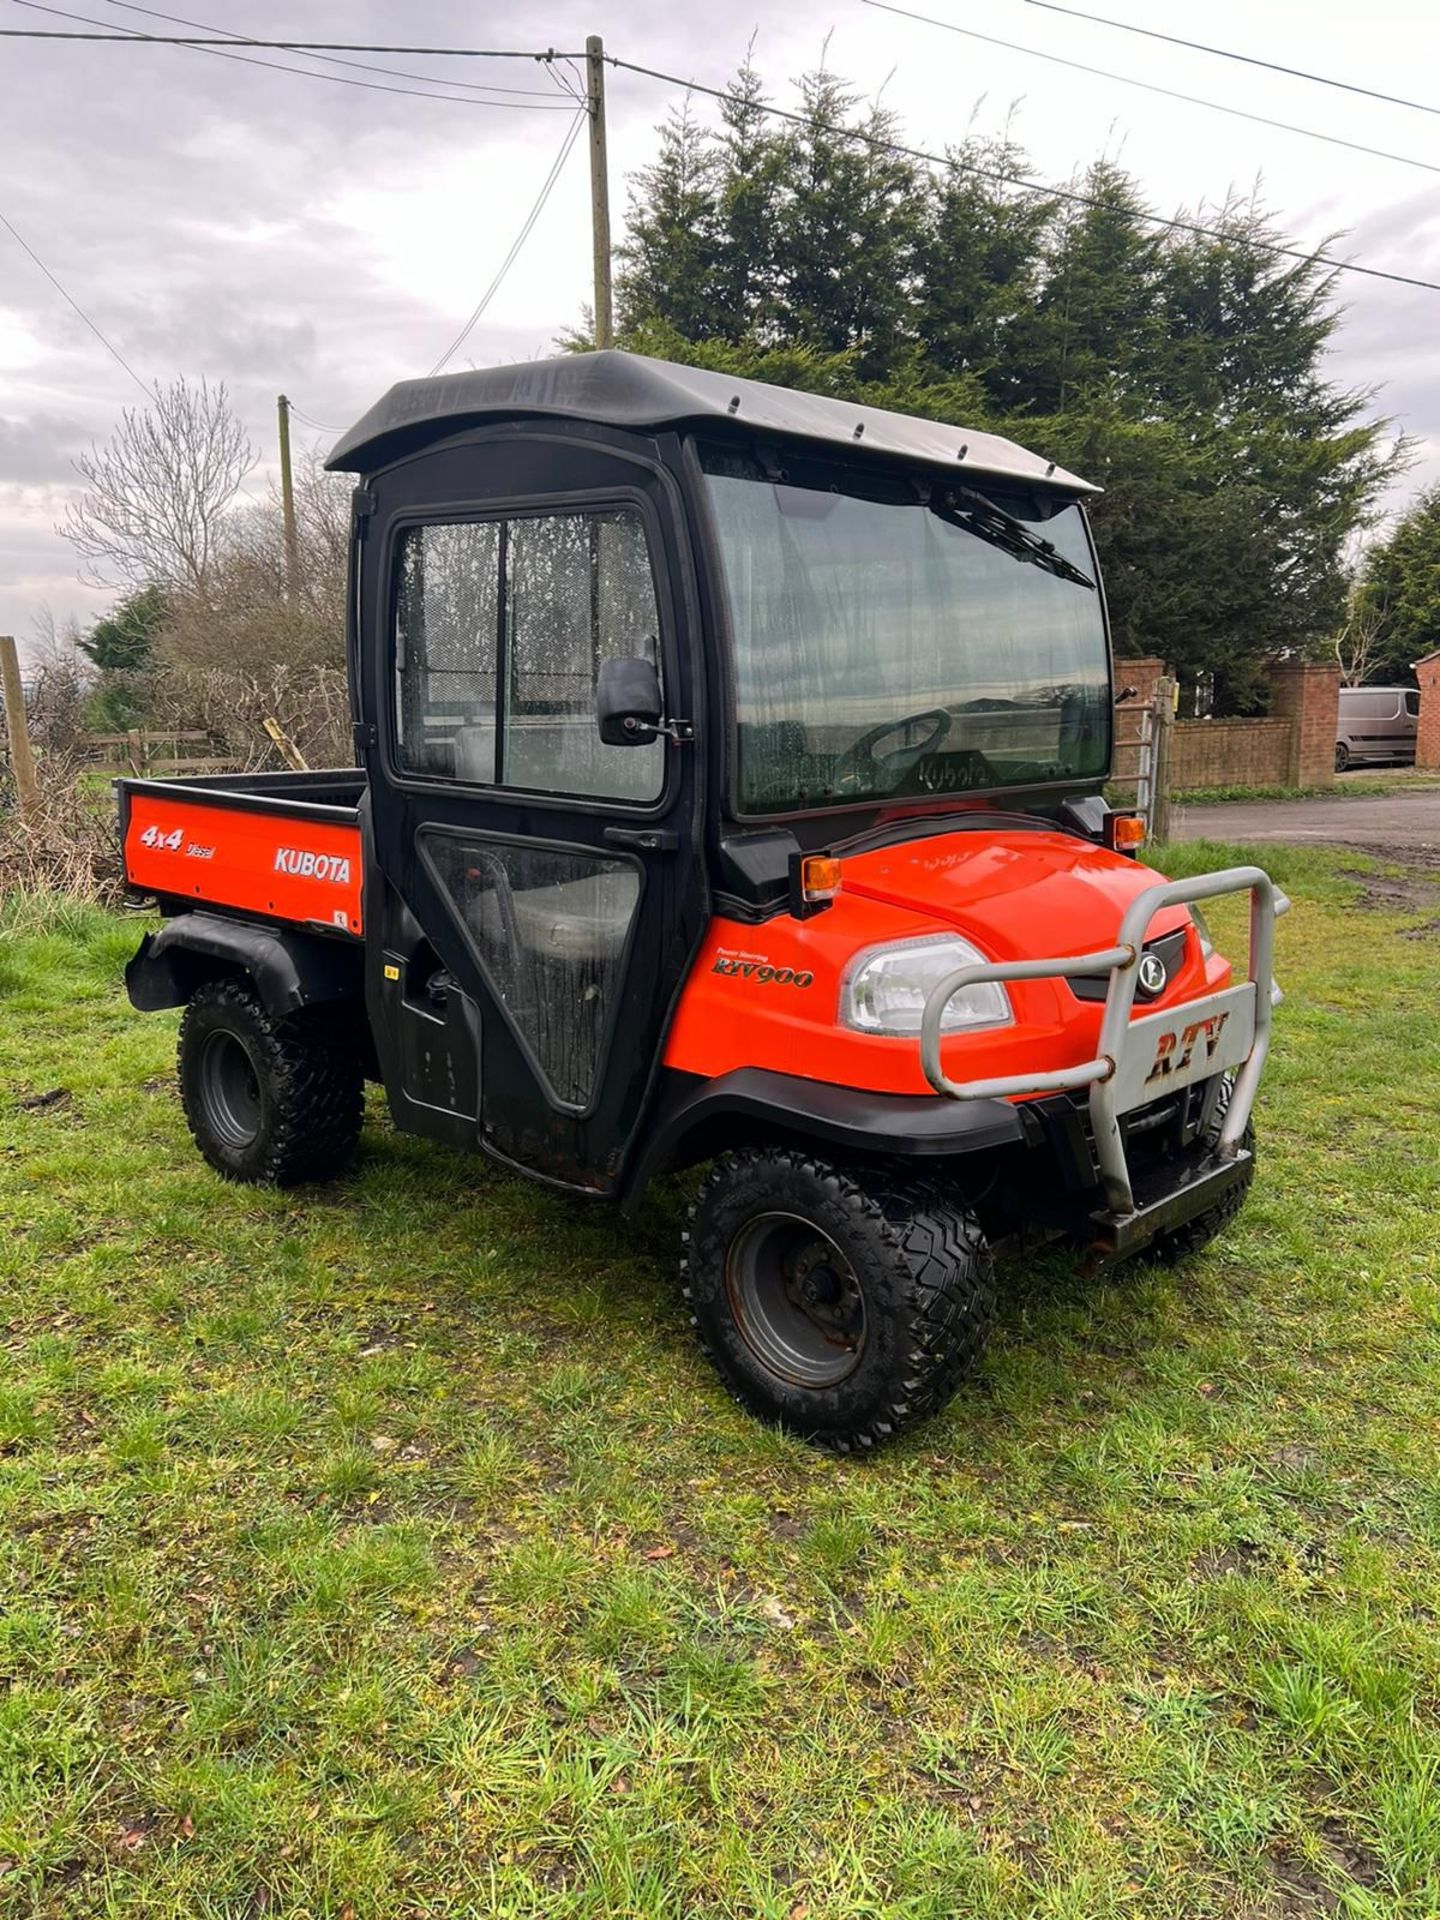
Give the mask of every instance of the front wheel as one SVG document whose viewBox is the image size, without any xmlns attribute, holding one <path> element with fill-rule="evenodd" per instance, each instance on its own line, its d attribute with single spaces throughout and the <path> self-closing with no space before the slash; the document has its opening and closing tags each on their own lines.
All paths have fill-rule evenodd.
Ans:
<svg viewBox="0 0 1440 1920">
<path fill-rule="evenodd" d="M 321 1012 L 310 1012 L 285 1020 L 273 1020 L 244 982 L 228 977 L 202 985 L 188 1002 L 179 1033 L 178 1068 L 182 1102 L 189 1128 L 204 1158 L 226 1178 L 250 1183 L 283 1186 L 329 1178 L 349 1159 L 360 1135 L 363 1105 L 363 1077 L 357 1051 Z"/>
<path fill-rule="evenodd" d="M 1337 743 L 1334 758 L 1335 772 L 1344 772 L 1350 765 L 1350 751 L 1344 743 Z"/>
<path fill-rule="evenodd" d="M 731 1394 L 750 1411 L 836 1452 L 872 1447 L 944 1405 L 984 1351 L 994 1317 L 995 1293 L 990 1252 L 974 1216 L 937 1181 L 840 1170 L 799 1150 L 778 1148 L 727 1154 L 707 1174 L 692 1208 L 682 1261 L 683 1290 L 702 1344 Z"/>
</svg>

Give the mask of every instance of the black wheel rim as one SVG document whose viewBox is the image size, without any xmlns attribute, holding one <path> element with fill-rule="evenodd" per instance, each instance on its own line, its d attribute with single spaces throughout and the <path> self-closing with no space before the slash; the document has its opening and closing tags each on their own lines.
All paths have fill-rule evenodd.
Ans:
<svg viewBox="0 0 1440 1920">
<path fill-rule="evenodd" d="M 252 1144 L 258 1135 L 261 1119 L 261 1097 L 259 1079 L 249 1053 L 235 1034 L 218 1030 L 207 1036 L 200 1063 L 200 1089 L 210 1127 L 224 1146 L 242 1150 Z"/>
<path fill-rule="evenodd" d="M 791 1213 L 768 1212 L 749 1219 L 736 1234 L 727 1253 L 725 1283 L 733 1319 L 752 1353 L 768 1371 L 789 1384 L 811 1389 L 831 1388 L 849 1377 L 860 1363 L 866 1336 L 865 1301 L 852 1265 L 836 1243 L 813 1223 Z"/>
</svg>

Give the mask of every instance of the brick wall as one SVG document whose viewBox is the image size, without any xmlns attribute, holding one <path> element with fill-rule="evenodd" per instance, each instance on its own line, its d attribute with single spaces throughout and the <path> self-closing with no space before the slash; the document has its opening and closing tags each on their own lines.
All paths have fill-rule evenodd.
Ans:
<svg viewBox="0 0 1440 1920">
<path fill-rule="evenodd" d="M 1178 721 L 1171 736 L 1171 786 L 1179 790 L 1250 786 L 1326 786 L 1333 783 L 1340 675 L 1338 666 L 1316 661 L 1280 665 L 1272 670 L 1272 711 L 1269 718 Z M 1153 698 L 1156 681 L 1166 669 L 1160 658 L 1116 658 L 1115 687 L 1136 686 L 1138 696 L 1116 710 L 1115 782 L 1133 786 L 1138 769 L 1139 707 Z M 1417 669 L 1423 684 L 1427 664 L 1435 678 L 1430 702 L 1431 760 L 1417 763 L 1440 766 L 1440 655 L 1439 651 Z M 1425 701 L 1422 693 L 1422 752 L 1426 735 Z"/>
<path fill-rule="evenodd" d="M 1272 670 L 1272 716 L 1294 722 L 1287 775 L 1283 784 L 1299 787 L 1324 787 L 1334 783 L 1334 754 L 1338 732 L 1339 665 L 1320 662 L 1296 662 L 1279 665 Z"/>
<path fill-rule="evenodd" d="M 1157 657 L 1117 657 L 1114 663 L 1114 674 L 1116 693 L 1129 685 L 1137 689 L 1134 701 L 1125 704 L 1137 706 L 1149 702 L 1153 697 L 1156 682 L 1166 670 L 1164 661 Z"/>
<path fill-rule="evenodd" d="M 1158 657 L 1116 658 L 1114 665 L 1114 681 L 1117 694 L 1126 687 L 1135 686 L 1136 695 L 1114 711 L 1115 734 L 1114 777 L 1117 782 L 1134 784 L 1138 771 L 1138 745 L 1141 716 L 1140 709 L 1152 701 L 1156 683 L 1165 670 L 1165 663 Z"/>
<path fill-rule="evenodd" d="M 1420 713 L 1417 736 L 1416 768 L 1440 769 L 1440 649 L 1414 664 L 1420 691 Z"/>
<path fill-rule="evenodd" d="M 1171 739 L 1171 786 L 1178 790 L 1249 786 L 1282 786 L 1288 784 L 1293 724 L 1288 718 L 1181 721 L 1174 726 Z"/>
</svg>

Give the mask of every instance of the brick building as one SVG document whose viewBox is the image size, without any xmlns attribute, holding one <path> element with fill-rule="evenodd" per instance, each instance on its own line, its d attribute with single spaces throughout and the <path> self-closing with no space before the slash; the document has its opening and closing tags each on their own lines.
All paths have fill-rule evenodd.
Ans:
<svg viewBox="0 0 1440 1920">
<path fill-rule="evenodd" d="M 1413 664 L 1420 690 L 1420 708 L 1417 737 L 1416 768 L 1440 769 L 1440 647 Z"/>
</svg>

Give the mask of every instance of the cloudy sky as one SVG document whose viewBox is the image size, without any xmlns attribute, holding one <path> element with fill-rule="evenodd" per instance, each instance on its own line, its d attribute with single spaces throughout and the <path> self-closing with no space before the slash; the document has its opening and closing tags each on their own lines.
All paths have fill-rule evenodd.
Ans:
<svg viewBox="0 0 1440 1920">
<path fill-rule="evenodd" d="M 314 421 L 345 426 L 392 380 L 428 371 L 495 274 L 570 126 L 567 67 L 357 55 L 378 65 L 525 90 L 504 106 L 383 92 L 416 83 L 276 53 L 258 57 L 309 71 L 295 75 L 183 48 L 4 41 L 6 113 L 0 152 L 0 209 L 142 378 L 225 380 L 262 455 L 247 487 L 262 495 L 272 475 L 275 394 L 284 389 Z M 829 43 L 829 64 L 897 109 L 914 144 L 931 149 L 1011 116 L 1039 175 L 1058 180 L 1101 152 L 1127 165 L 1164 213 L 1260 184 L 1267 203 L 1304 245 L 1343 231 L 1338 250 L 1355 260 L 1440 282 L 1440 120 L 1069 18 L 1022 0 L 905 0 L 934 18 L 1405 157 L 1385 160 L 1192 106 L 845 0 L 682 8 L 667 0 L 511 5 L 462 0 L 192 0 L 198 25 L 262 37 L 575 50 L 600 31 L 611 53 L 708 84 L 724 84 L 750 41 L 778 100 Z M 0 630 L 31 637 L 40 609 L 88 620 L 112 598 L 80 582 L 73 553 L 53 529 L 74 483 L 73 456 L 108 433 L 139 392 L 7 232 L 0 227 Z M 1145 6 L 1144 0 L 1074 0 L 1090 10 L 1440 105 L 1440 11 L 1428 0 L 1211 0 L 1205 9 Z M 1416 440 L 1418 460 L 1396 500 L 1440 475 L 1440 295 L 1350 277 L 1335 366 L 1345 383 L 1379 388 L 1378 407 Z M 525 249 L 456 364 L 485 364 L 544 352 L 589 298 L 588 181 L 582 137 Z M 613 197 L 619 222 L 626 172 L 645 161 L 675 89 L 629 74 L 609 75 Z M 67 13 L 0 0 L 0 26 L 64 29 L 86 24 L 186 32 L 113 0 L 69 0 Z"/>
</svg>

